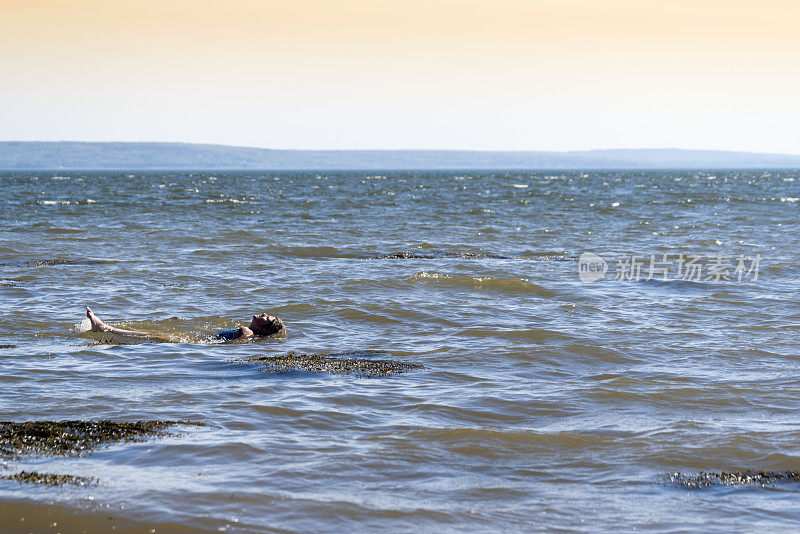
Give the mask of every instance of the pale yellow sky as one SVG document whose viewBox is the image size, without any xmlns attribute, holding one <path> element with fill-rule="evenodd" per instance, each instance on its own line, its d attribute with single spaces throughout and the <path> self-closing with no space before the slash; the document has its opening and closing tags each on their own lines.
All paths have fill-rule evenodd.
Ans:
<svg viewBox="0 0 800 534">
<path fill-rule="evenodd" d="M 800 153 L 800 66 L 800 1 L 570 0 L 294 0 L 287 2 L 244 0 L 217 2 L 178 0 L 0 0 L 1 139 L 173 140 L 290 148 L 400 148 L 563 149 L 650 146 L 735 149 Z"/>
</svg>

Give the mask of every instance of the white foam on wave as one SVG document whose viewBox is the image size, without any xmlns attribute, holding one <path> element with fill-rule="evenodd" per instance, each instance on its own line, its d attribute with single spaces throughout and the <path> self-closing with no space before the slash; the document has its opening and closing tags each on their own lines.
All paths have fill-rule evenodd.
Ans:
<svg viewBox="0 0 800 534">
<path fill-rule="evenodd" d="M 527 185 L 529 184 L 512 184 L 511 183 L 512 187 L 521 189 L 530 187 Z"/>
<path fill-rule="evenodd" d="M 87 332 L 91 330 L 91 324 L 88 318 L 84 318 L 82 321 L 73 325 L 73 331 L 77 333 Z"/>
<path fill-rule="evenodd" d="M 68 205 L 71 203 L 68 201 L 57 201 L 45 200 L 43 201 L 39 201 L 37 202 L 41 205 Z"/>
<path fill-rule="evenodd" d="M 779 200 L 781 200 L 781 202 L 795 203 L 799 201 L 800 201 L 800 198 L 794 197 L 783 197 Z"/>
<path fill-rule="evenodd" d="M 232 203 L 236 204 L 241 203 L 247 203 L 247 201 L 244 201 L 236 199 L 206 199 L 205 202 L 208 203 Z"/>
<path fill-rule="evenodd" d="M 434 280 L 441 279 L 452 279 L 452 276 L 440 273 L 423 271 L 415 274 L 411 278 L 411 280 L 421 280 L 430 279 Z"/>
</svg>

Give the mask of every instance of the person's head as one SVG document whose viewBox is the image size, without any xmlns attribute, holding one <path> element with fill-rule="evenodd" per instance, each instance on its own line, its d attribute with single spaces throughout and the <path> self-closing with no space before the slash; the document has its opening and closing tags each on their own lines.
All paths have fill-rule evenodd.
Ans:
<svg viewBox="0 0 800 534">
<path fill-rule="evenodd" d="M 253 315 L 251 323 L 249 327 L 255 335 L 264 336 L 268 336 L 280 333 L 286 329 L 282 321 L 276 317 L 263 313 L 259 315 Z"/>
</svg>

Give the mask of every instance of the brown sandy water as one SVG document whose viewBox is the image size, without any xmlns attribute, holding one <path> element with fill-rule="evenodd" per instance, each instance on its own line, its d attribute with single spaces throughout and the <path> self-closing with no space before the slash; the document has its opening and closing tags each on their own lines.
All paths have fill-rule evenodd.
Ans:
<svg viewBox="0 0 800 534">
<path fill-rule="evenodd" d="M 1 459 L 0 476 L 24 471 L 98 479 L 97 485 L 50 487 L 0 479 L 0 523 L 5 531 L 119 532 L 278 531 L 495 531 L 632 529 L 665 531 L 798 528 L 800 484 L 715 484 L 695 489 L 664 483 L 665 473 L 795 472 L 800 469 L 799 305 L 800 173 L 787 171 L 602 173 L 303 173 L 63 173 L 0 173 L 0 420 L 193 420 L 207 425 L 141 442 L 111 444 L 83 456 Z M 576 258 L 588 251 L 611 261 L 623 255 L 761 256 L 758 278 L 738 281 L 638 279 L 580 282 Z M 384 378 L 296 371 L 273 373 L 234 360 L 360 352 L 366 356 L 424 366 Z M 288 337 L 243 344 L 212 342 L 214 331 L 236 327 L 261 310 L 284 319 Z M 81 321 L 84 304 L 116 326 L 170 333 L 178 343 L 140 343 L 85 333 Z"/>
</svg>

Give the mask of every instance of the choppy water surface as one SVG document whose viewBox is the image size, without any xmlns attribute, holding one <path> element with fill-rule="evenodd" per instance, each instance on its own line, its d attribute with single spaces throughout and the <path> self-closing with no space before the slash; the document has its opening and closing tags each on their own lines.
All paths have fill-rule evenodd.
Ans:
<svg viewBox="0 0 800 534">
<path fill-rule="evenodd" d="M 23 530 L 34 521 L 55 522 L 64 530 L 179 531 L 459 530 L 604 529 L 772 528 L 800 524 L 800 486 L 682 488 L 664 482 L 664 473 L 755 469 L 800 470 L 800 350 L 796 346 L 800 324 L 800 172 L 742 172 L 572 173 L 393 173 L 382 177 L 358 173 L 4 173 L 0 177 L 0 408 L 3 420 L 66 419 L 189 419 L 207 423 L 155 441 L 116 445 L 79 458 L 5 460 L 4 473 L 23 469 L 97 477 L 101 485 L 89 488 L 30 486 L 0 479 L 0 520 L 5 531 Z M 594 284 L 580 282 L 576 258 L 588 250 L 611 262 L 624 254 L 760 257 L 758 279 L 695 281 L 646 279 L 615 281 L 613 271 Z M 230 360 L 262 356 L 375 349 L 425 368 L 384 379 L 301 373 L 271 374 Z M 114 325 L 172 332 L 183 342 L 118 344 L 81 331 L 84 304 Z M 245 344 L 208 343 L 206 333 L 237 326 L 261 310 L 284 319 L 288 337 Z"/>
</svg>

